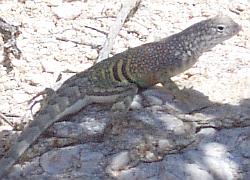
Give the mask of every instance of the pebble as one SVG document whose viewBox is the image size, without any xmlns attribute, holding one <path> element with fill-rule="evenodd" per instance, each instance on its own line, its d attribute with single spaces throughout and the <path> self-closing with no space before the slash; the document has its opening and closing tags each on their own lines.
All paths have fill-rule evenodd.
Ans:
<svg viewBox="0 0 250 180">
<path fill-rule="evenodd" d="M 143 42 L 142 42 L 137 38 L 132 38 L 134 39 L 129 39 L 128 42 L 129 47 L 131 48 L 139 46 L 143 44 Z"/>
<path fill-rule="evenodd" d="M 247 138 L 247 136 L 240 144 L 240 150 L 241 154 L 245 157 L 250 158 L 250 150 L 249 152 L 250 146 L 250 137 Z"/>
<path fill-rule="evenodd" d="M 33 25 L 35 29 L 38 32 L 36 33 L 45 34 L 50 34 L 51 32 L 55 27 L 55 23 L 53 21 L 46 19 L 42 20 L 40 20 L 36 22 L 33 22 Z"/>
<path fill-rule="evenodd" d="M 207 180 L 212 180 L 215 178 L 211 177 L 213 176 L 209 174 L 206 169 L 203 168 L 205 167 L 200 166 L 197 164 L 186 164 L 185 167 L 186 170 L 188 175 L 189 179 L 194 179 L 192 180 L 199 179 L 202 177 L 202 179 Z"/>
<path fill-rule="evenodd" d="M 58 6 L 62 4 L 63 3 L 62 0 L 43 0 L 44 2 L 51 6 Z"/>
<path fill-rule="evenodd" d="M 18 86 L 17 82 L 13 80 L 11 80 L 4 83 L 4 88 L 5 90 L 9 90 L 16 89 Z"/>
<path fill-rule="evenodd" d="M 4 56 L 2 52 L 1 54 L 2 51 L 0 51 L 0 62 L 1 64 L 4 60 Z"/>
<path fill-rule="evenodd" d="M 64 3 L 56 7 L 52 7 L 52 11 L 54 14 L 55 15 L 60 19 L 60 18 L 70 20 L 74 19 L 81 15 L 81 13 L 83 9 L 84 4 L 83 4 L 80 2 L 74 2 L 72 3 Z"/>
<path fill-rule="evenodd" d="M 249 2 L 248 0 L 244 0 L 236 1 L 238 0 L 233 0 L 230 4 L 229 6 L 231 10 L 232 10 L 236 13 L 240 13 L 246 10 L 247 10 L 247 9 L 249 6 Z"/>
<path fill-rule="evenodd" d="M 27 62 L 25 60 L 21 59 L 13 59 L 12 62 L 13 66 L 17 67 L 18 68 L 22 69 L 23 66 L 27 64 Z"/>
<path fill-rule="evenodd" d="M 61 173 L 66 170 L 72 167 L 73 161 L 74 161 L 80 157 L 76 157 L 79 156 L 80 148 L 77 146 L 72 148 L 73 147 L 59 149 L 57 150 L 51 151 L 42 155 L 40 162 L 43 169 L 48 173 L 57 174 L 57 173 Z"/>
<path fill-rule="evenodd" d="M 68 41 L 61 41 L 59 44 L 58 48 L 61 50 L 68 50 L 68 49 L 76 47 L 76 44 L 72 42 Z"/>
<path fill-rule="evenodd" d="M 13 99 L 14 99 L 16 103 L 20 104 L 21 103 L 27 102 L 30 98 L 31 97 L 27 94 L 21 92 L 17 92 L 19 93 L 13 94 Z"/>
<path fill-rule="evenodd" d="M 85 52 L 87 53 L 85 54 L 88 59 L 92 60 L 96 60 L 98 56 L 98 53 L 96 49 L 91 49 Z"/>
<path fill-rule="evenodd" d="M 53 75 L 53 74 L 45 72 L 41 74 L 36 74 L 32 72 L 30 72 L 26 74 L 25 79 L 28 82 L 35 85 L 40 85 L 44 87 L 50 87 L 50 85 L 55 83 L 55 79 Z"/>
<path fill-rule="evenodd" d="M 110 165 L 110 169 L 116 171 L 120 170 L 121 169 L 122 169 L 128 165 L 130 160 L 129 153 L 130 152 L 125 151 L 123 152 L 121 152 L 113 157 L 112 161 Z"/>
<path fill-rule="evenodd" d="M 163 103 L 163 101 L 159 98 L 155 96 L 147 96 L 147 100 L 150 104 L 151 106 L 156 105 L 162 105 Z"/>
<path fill-rule="evenodd" d="M 42 67 L 43 67 L 45 72 L 54 73 L 59 71 L 63 71 L 64 68 L 63 67 L 60 62 L 57 61 L 53 59 L 45 59 L 41 61 Z"/>
<path fill-rule="evenodd" d="M 35 1 L 31 0 L 27 0 L 26 2 L 25 0 L 25 4 L 26 8 L 31 9 L 36 9 L 37 7 L 35 6 L 37 6 Z"/>
</svg>

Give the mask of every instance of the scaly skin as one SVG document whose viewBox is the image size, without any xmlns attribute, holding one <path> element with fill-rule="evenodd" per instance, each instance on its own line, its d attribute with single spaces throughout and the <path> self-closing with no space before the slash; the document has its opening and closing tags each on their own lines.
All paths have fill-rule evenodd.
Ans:
<svg viewBox="0 0 250 180">
<path fill-rule="evenodd" d="M 21 156 L 37 139 L 45 130 L 55 122 L 67 115 L 77 112 L 86 106 L 92 103 L 114 103 L 114 109 L 117 105 L 122 105 L 126 108 L 129 107 L 129 99 L 133 97 L 137 92 L 139 88 L 147 88 L 153 86 L 158 83 L 168 83 L 171 77 L 184 71 L 191 67 L 198 59 L 198 57 L 218 44 L 230 38 L 238 33 L 242 28 L 230 18 L 226 16 L 216 16 L 216 17 L 196 23 L 183 31 L 156 42 L 145 44 L 141 46 L 127 50 L 110 58 L 106 59 L 83 72 L 77 74 L 69 79 L 56 91 L 46 98 L 46 103 L 35 116 L 33 121 L 25 128 L 14 144 L 0 161 L 0 177 L 4 177 L 9 171 L 12 166 L 18 161 Z"/>
</svg>

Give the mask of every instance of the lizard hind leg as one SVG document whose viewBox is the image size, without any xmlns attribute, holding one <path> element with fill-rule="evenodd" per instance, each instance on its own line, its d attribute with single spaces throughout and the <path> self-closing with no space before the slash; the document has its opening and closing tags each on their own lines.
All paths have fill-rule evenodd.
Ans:
<svg viewBox="0 0 250 180">
<path fill-rule="evenodd" d="M 132 84 L 130 85 L 124 84 L 124 90 L 120 92 L 117 98 L 116 99 L 114 104 L 113 104 L 111 109 L 112 111 L 110 115 L 110 120 L 107 124 L 105 128 L 104 133 L 105 135 L 112 134 L 120 134 L 120 133 L 125 125 L 126 126 L 131 118 L 130 115 L 132 114 L 128 113 L 128 112 L 131 107 L 131 105 L 138 91 L 138 87 L 136 85 Z M 122 86 L 118 86 L 120 87 L 116 89 L 118 89 Z"/>
<path fill-rule="evenodd" d="M 117 112 L 122 111 L 126 111 L 124 112 L 128 111 L 133 100 L 133 97 L 132 96 L 128 96 L 124 98 L 123 98 L 117 102 L 113 104 L 111 110 L 114 111 L 119 111 Z"/>
<path fill-rule="evenodd" d="M 124 90 L 122 91 L 120 91 L 119 95 L 116 100 L 116 101 L 112 106 L 111 110 L 115 112 L 127 112 L 129 109 L 132 103 L 134 98 L 138 91 L 138 87 L 136 85 L 132 84 L 125 84 L 124 82 Z M 121 88 L 121 85 L 118 87 Z"/>
</svg>

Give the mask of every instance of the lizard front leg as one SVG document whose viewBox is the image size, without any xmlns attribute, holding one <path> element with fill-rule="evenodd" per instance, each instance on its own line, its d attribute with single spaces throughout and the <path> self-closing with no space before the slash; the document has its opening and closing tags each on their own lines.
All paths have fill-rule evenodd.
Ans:
<svg viewBox="0 0 250 180">
<path fill-rule="evenodd" d="M 164 87 L 166 90 L 171 92 L 171 93 L 175 98 L 175 99 L 180 101 L 186 105 L 189 106 L 190 104 L 190 94 L 187 92 L 183 90 L 180 90 L 178 86 L 177 87 L 176 83 L 171 80 L 169 76 L 162 76 L 160 82 Z"/>
</svg>

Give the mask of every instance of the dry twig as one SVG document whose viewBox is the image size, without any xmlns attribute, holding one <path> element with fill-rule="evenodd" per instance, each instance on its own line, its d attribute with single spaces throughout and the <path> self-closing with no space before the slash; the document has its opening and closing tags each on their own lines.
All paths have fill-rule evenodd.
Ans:
<svg viewBox="0 0 250 180">
<path fill-rule="evenodd" d="M 127 18 L 128 18 L 133 15 L 138 8 L 139 4 L 140 4 L 141 0 L 131 0 L 129 1 L 124 1 L 124 4 L 121 10 L 117 16 L 116 20 L 114 24 L 110 29 L 110 31 L 104 44 L 102 49 L 99 54 L 99 56 L 96 62 L 98 62 L 104 59 L 108 58 L 109 55 L 114 41 L 119 32 Z"/>
</svg>

